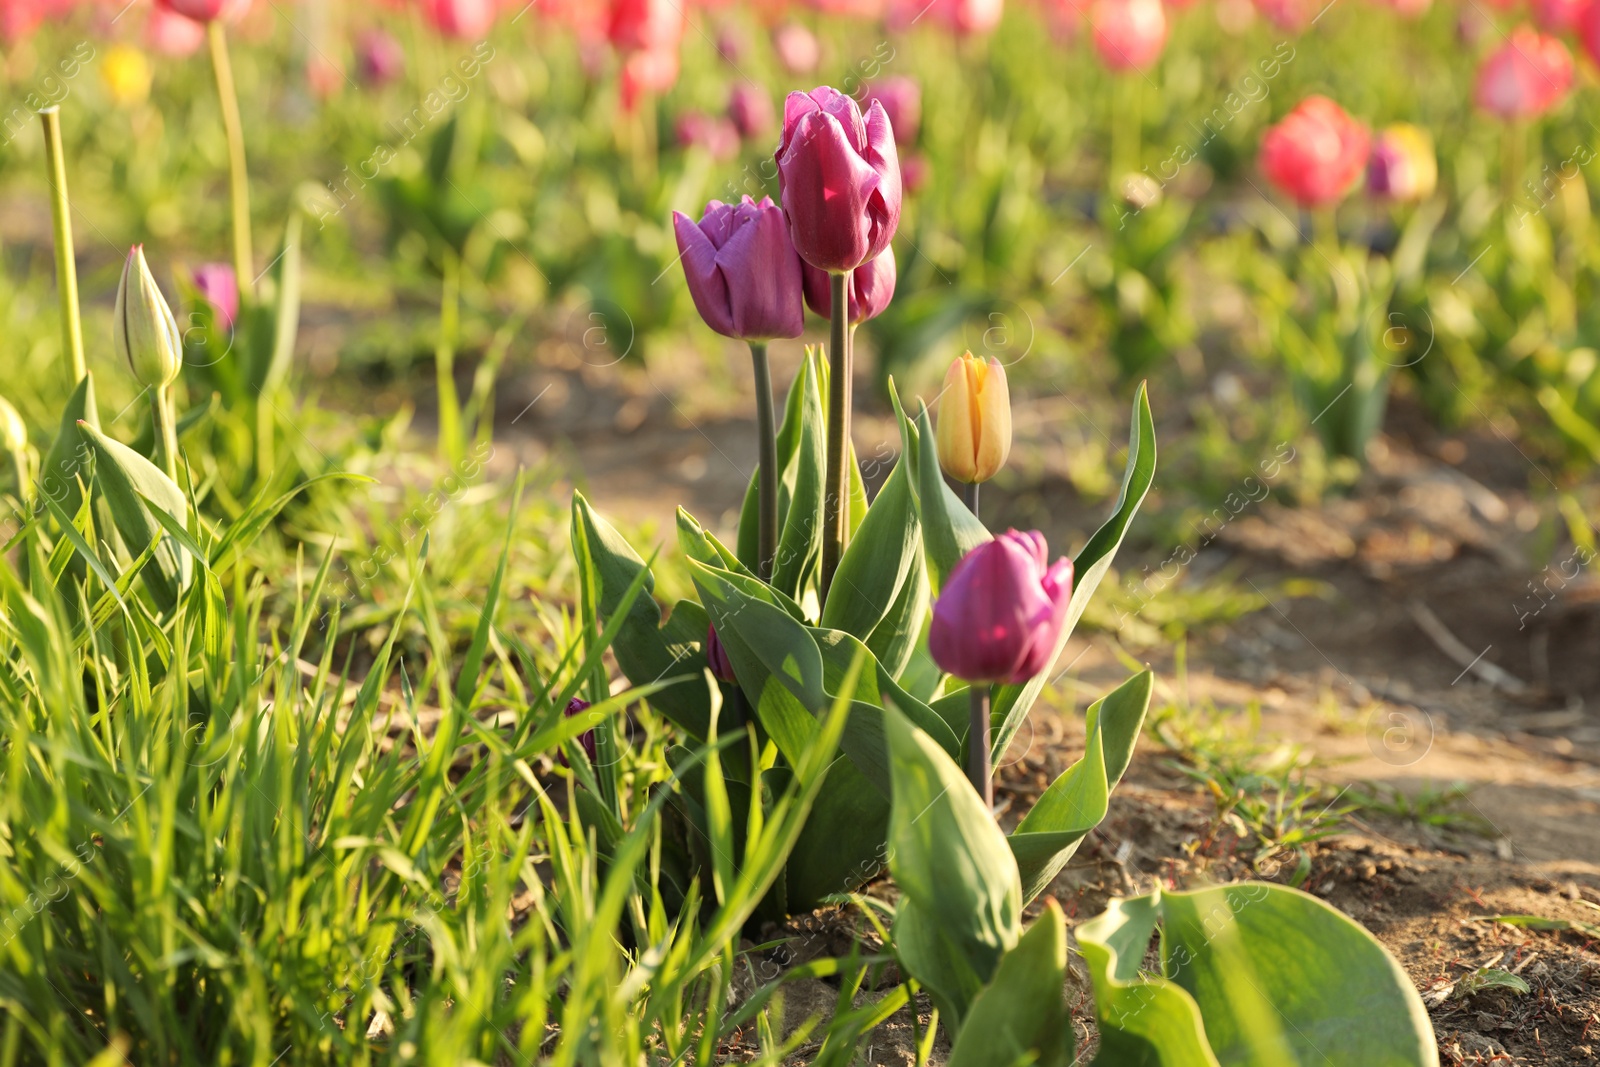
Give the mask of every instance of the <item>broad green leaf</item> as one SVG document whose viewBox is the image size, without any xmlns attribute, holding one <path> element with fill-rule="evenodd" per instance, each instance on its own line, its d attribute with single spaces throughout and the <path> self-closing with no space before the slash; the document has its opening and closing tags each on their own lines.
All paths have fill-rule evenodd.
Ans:
<svg viewBox="0 0 1600 1067">
<path fill-rule="evenodd" d="M 696 560 L 711 567 L 725 569 L 752 581 L 760 581 L 755 572 L 747 566 L 713 534 L 706 530 L 683 508 L 679 507 L 677 513 L 678 538 L 680 549 L 685 557 Z M 772 600 L 797 620 L 803 620 L 804 616 L 798 604 L 780 591 L 772 590 Z"/>
<path fill-rule="evenodd" d="M 938 462 L 936 448 L 929 447 L 918 450 L 918 492 L 928 568 L 935 593 L 940 589 L 952 569 L 970 550 L 991 539 L 990 533 L 947 484 Z M 920 440 L 927 442 L 935 442 L 934 427 L 925 406 L 917 420 Z"/>
<path fill-rule="evenodd" d="M 902 459 L 888 478 L 840 560 L 821 618 L 822 627 L 844 631 L 862 639 L 870 637 L 895 605 L 913 572 L 922 570 L 920 527 L 910 485 L 909 463 Z"/>
<path fill-rule="evenodd" d="M 1086 753 L 1048 788 L 1008 839 L 1017 861 L 1022 880 L 1024 901 L 1030 901 L 1044 890 L 1066 864 L 1089 832 L 1104 819 L 1110 794 L 1126 768 L 1141 729 L 1151 694 L 1154 676 L 1147 671 L 1133 677 L 1086 711 Z"/>
<path fill-rule="evenodd" d="M 1073 1031 L 1065 997 L 1067 946 L 1065 919 L 1058 904 L 1052 899 L 1030 929 L 1002 959 L 993 979 L 977 996 L 953 1044 L 947 1067 L 1012 1067 L 1026 1062 L 1041 1067 L 1064 1067 L 1071 1062 L 1074 1049 Z"/>
<path fill-rule="evenodd" d="M 659 606 L 653 596 L 654 578 L 646 577 L 644 591 L 631 605 L 612 649 L 625 676 L 637 686 L 684 673 L 695 675 L 692 680 L 672 685 L 651 696 L 651 704 L 696 739 L 705 740 L 709 724 L 709 694 L 694 671 L 703 661 L 704 630 L 673 615 L 662 625 Z M 571 537 L 584 581 L 594 583 L 597 612 L 603 620 L 615 614 L 634 579 L 646 566 L 621 535 L 592 509 L 580 492 L 573 493 Z"/>
<path fill-rule="evenodd" d="M 1141 384 L 1135 397 L 1127 463 L 1121 491 L 1112 515 L 1096 532 L 1074 561 L 1074 586 L 1067 617 L 1049 662 L 1051 667 L 1025 684 L 997 686 L 994 691 L 992 718 L 995 723 L 992 751 L 997 759 L 1004 752 L 1042 690 L 1084 610 L 1110 566 L 1128 528 L 1154 480 L 1156 453 L 1154 427 L 1145 386 Z"/>
<path fill-rule="evenodd" d="M 1368 931 L 1316 897 L 1273 883 L 1245 883 L 1190 892 L 1169 892 L 1113 903 L 1106 913 L 1078 927 L 1076 933 L 1095 984 L 1102 1052 L 1096 1063 L 1259 1067 L 1312 1066 L 1333 1062 L 1389 1067 L 1437 1067 L 1437 1046 L 1425 1008 L 1403 969 Z M 1159 925 L 1163 975 L 1142 979 L 1136 973 L 1153 932 Z"/>
<path fill-rule="evenodd" d="M 1021 885 L 1016 862 L 994 818 L 952 758 L 896 709 L 885 709 L 885 724 L 892 756 L 893 791 L 888 863 L 901 892 L 940 932 L 981 982 L 991 980 L 1002 955 L 1016 945 L 1020 933 Z M 960 980 L 946 975 L 914 975 L 941 989 L 962 986 Z M 952 1005 L 957 1016 L 964 1014 L 967 1004 Z"/>
<path fill-rule="evenodd" d="M 126 446 L 108 437 L 84 422 L 79 422 L 78 427 L 96 453 L 95 482 L 103 494 L 112 515 L 112 519 L 131 553 L 136 556 L 163 536 L 161 527 L 146 509 L 142 499 L 148 499 L 172 516 L 187 516 L 188 503 L 179 487 L 147 459 Z M 142 577 L 162 610 L 170 609 L 176 601 L 178 589 L 187 587 L 193 568 L 193 561 L 169 544 L 161 543 L 156 552 L 157 567 L 144 569 Z"/>
</svg>

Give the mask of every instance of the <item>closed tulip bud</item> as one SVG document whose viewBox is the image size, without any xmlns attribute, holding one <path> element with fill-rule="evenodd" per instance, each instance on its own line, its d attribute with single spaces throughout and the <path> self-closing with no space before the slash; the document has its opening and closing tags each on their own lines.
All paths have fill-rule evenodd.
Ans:
<svg viewBox="0 0 1600 1067">
<path fill-rule="evenodd" d="M 708 627 L 705 649 L 708 665 L 715 677 L 722 681 L 731 683 L 736 682 L 736 675 L 730 659 L 713 625 Z"/>
<path fill-rule="evenodd" d="M 1072 561 L 1062 558 L 1049 565 L 1045 538 L 1037 530 L 1024 533 L 1012 530 L 971 550 L 953 569 L 933 607 L 928 649 L 937 666 L 954 676 L 973 682 L 1025 683 L 1050 667 L 1071 600 L 1073 577 Z"/>
<path fill-rule="evenodd" d="M 591 764 L 595 763 L 597 756 L 595 729 L 591 728 L 580 735 L 578 741 Z M 569 702 L 564 710 L 564 717 L 570 718 L 590 708 L 591 704 L 583 699 L 574 697 Z M 558 757 L 563 766 L 570 766 L 564 752 L 558 752 Z"/>
<path fill-rule="evenodd" d="M 1366 166 L 1371 137 L 1366 126 L 1346 113 L 1339 105 L 1327 97 L 1314 95 L 1304 100 L 1263 136 L 1258 165 L 1271 183 L 1305 207 L 1320 207 L 1335 203 L 1350 191 Z"/>
<path fill-rule="evenodd" d="M 892 126 L 881 103 L 873 102 L 864 118 L 853 98 L 825 85 L 808 93 L 792 92 L 786 101 L 783 132 L 776 155 L 784 213 L 799 257 L 818 269 L 835 273 L 850 270 L 878 256 L 893 238 L 900 218 L 902 193 L 898 157 Z"/>
<path fill-rule="evenodd" d="M 108 49 L 102 64 L 102 78 L 109 96 L 114 103 L 122 107 L 133 107 L 143 103 L 148 98 L 152 77 L 149 62 L 140 50 L 127 44 L 117 44 Z"/>
<path fill-rule="evenodd" d="M 11 454 L 20 453 L 27 445 L 26 427 L 19 413 L 4 397 L 0 397 L 0 447 Z"/>
<path fill-rule="evenodd" d="M 968 484 L 986 482 L 1005 465 L 1011 444 L 1011 414 L 1006 376 L 1002 365 L 995 358 L 979 359 L 968 353 L 953 362 L 948 370 L 939 400 L 936 433 L 937 454 L 943 471 L 957 480 Z"/>
<path fill-rule="evenodd" d="M 1437 184 L 1437 165 L 1432 138 L 1423 130 L 1411 124 L 1397 123 L 1383 129 L 1375 139 L 1368 167 L 1367 187 L 1374 195 L 1396 202 L 1414 202 L 1423 200 L 1431 196 Z"/>
<path fill-rule="evenodd" d="M 139 383 L 147 388 L 158 389 L 165 387 L 177 378 L 181 365 L 181 340 L 173 314 L 150 272 L 140 245 L 135 245 L 127 258 L 116 298 L 113 328 L 117 356 L 126 361 Z"/>
<path fill-rule="evenodd" d="M 853 271 L 848 292 L 848 321 L 852 326 L 874 318 L 887 308 L 894 295 L 897 278 L 897 266 L 891 246 L 877 257 Z M 832 306 L 830 275 L 808 264 L 802 264 L 805 302 L 812 312 L 825 319 L 831 318 Z"/>
<path fill-rule="evenodd" d="M 1161 0 L 1098 0 L 1091 9 L 1089 18 L 1092 29 L 1094 46 L 1105 66 L 1114 71 L 1140 71 L 1150 68 L 1160 56 L 1167 38 L 1168 26 Z"/>
<path fill-rule="evenodd" d="M 674 212 L 674 228 L 685 276 L 697 310 L 710 328 L 725 336 L 750 341 L 798 337 L 804 330 L 801 263 L 792 245 L 781 210 L 765 197 L 759 203 L 745 195 L 737 206 L 712 200 L 699 224 L 680 212 Z"/>
</svg>

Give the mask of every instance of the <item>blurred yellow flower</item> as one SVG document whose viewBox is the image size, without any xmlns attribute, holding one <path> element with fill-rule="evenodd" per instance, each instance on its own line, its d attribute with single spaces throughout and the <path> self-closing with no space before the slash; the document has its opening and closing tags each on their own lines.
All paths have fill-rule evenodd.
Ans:
<svg viewBox="0 0 1600 1067">
<path fill-rule="evenodd" d="M 138 49 L 128 44 L 116 44 L 108 50 L 102 62 L 102 77 L 109 96 L 120 107 L 133 107 L 142 103 L 148 98 L 152 76 L 150 65 L 145 55 Z"/>
</svg>

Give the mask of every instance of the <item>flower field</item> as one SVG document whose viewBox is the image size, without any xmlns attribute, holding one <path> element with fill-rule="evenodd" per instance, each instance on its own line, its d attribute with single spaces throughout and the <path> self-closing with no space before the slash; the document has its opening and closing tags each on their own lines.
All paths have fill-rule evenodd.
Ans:
<svg viewBox="0 0 1600 1067">
<path fill-rule="evenodd" d="M 0 0 L 0 1064 L 903 1064 L 907 1067 L 1588 1064 L 1600 1049 L 1600 246 L 1589 187 L 1599 181 L 1600 2 L 1547 0 Z"/>
</svg>

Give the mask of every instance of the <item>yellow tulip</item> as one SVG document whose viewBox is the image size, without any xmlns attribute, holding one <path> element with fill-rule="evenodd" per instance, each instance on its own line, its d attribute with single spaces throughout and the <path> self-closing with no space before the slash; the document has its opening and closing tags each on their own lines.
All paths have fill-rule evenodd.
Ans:
<svg viewBox="0 0 1600 1067">
<path fill-rule="evenodd" d="M 944 389 L 939 399 L 936 432 L 938 458 L 942 468 L 948 475 L 964 483 L 982 483 L 993 477 L 1005 464 L 1011 444 L 1011 414 L 1006 376 L 1002 365 L 992 357 L 986 360 L 973 357 L 970 352 L 952 362 L 945 378 Z"/>
<path fill-rule="evenodd" d="M 132 107 L 143 103 L 148 97 L 151 85 L 152 73 L 147 58 L 138 48 L 125 44 L 117 44 L 108 50 L 102 64 L 102 77 L 109 96 L 116 105 L 123 107 Z"/>
</svg>

